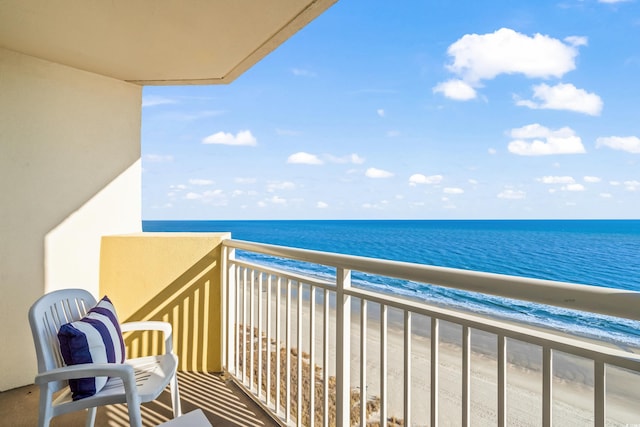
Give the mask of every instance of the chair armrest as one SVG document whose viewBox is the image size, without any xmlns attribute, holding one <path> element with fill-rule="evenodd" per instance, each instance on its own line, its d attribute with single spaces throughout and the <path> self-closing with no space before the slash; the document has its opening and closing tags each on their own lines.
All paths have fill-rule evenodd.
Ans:
<svg viewBox="0 0 640 427">
<path fill-rule="evenodd" d="M 35 380 L 35 384 L 42 384 L 53 381 L 58 381 L 71 379 L 101 376 L 118 377 L 122 378 L 124 383 L 131 378 L 135 387 L 135 375 L 133 367 L 127 364 L 111 363 L 86 363 L 56 368 L 36 375 Z"/>
<path fill-rule="evenodd" d="M 165 353 L 173 353 L 172 331 L 172 327 L 170 323 L 161 321 L 134 321 L 132 322 L 122 323 L 120 326 L 122 332 L 141 331 L 146 331 L 153 330 L 162 332 L 164 336 L 165 346 Z"/>
<path fill-rule="evenodd" d="M 125 392 L 125 397 L 127 405 L 140 405 L 140 399 L 136 384 L 135 372 L 132 366 L 127 364 L 109 363 L 88 363 L 62 367 L 50 370 L 36 375 L 34 383 L 41 386 L 46 383 L 66 380 L 78 378 L 94 377 L 99 376 L 118 377 L 122 379 Z"/>
</svg>

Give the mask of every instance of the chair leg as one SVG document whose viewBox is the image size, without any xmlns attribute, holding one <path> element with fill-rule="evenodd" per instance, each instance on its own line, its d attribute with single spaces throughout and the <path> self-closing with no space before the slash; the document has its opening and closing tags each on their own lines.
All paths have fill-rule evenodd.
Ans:
<svg viewBox="0 0 640 427">
<path fill-rule="evenodd" d="M 40 387 L 39 412 L 38 423 L 38 427 L 49 427 L 53 414 L 51 403 L 53 397 L 53 393 L 47 384 L 43 384 Z"/>
<path fill-rule="evenodd" d="M 130 427 L 142 427 L 142 422 L 141 415 L 140 404 L 139 402 L 136 404 L 131 404 L 127 403 L 127 407 L 129 418 Z"/>
<path fill-rule="evenodd" d="M 176 418 L 182 415 L 180 398 L 178 384 L 177 371 L 171 380 L 170 385 L 170 389 L 172 401 L 173 412 L 174 418 Z"/>
<path fill-rule="evenodd" d="M 91 407 L 93 408 L 88 408 L 87 411 L 86 421 L 85 423 L 86 427 L 94 427 L 95 423 L 97 408 L 98 407 Z"/>
</svg>

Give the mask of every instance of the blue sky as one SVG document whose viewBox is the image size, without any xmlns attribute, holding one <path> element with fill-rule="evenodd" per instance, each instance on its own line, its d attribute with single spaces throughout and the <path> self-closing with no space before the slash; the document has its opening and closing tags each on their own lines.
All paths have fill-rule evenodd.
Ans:
<svg viewBox="0 0 640 427">
<path fill-rule="evenodd" d="M 218 86 L 144 87 L 142 113 L 143 219 L 450 219 L 555 218 L 640 218 L 640 6 L 636 0 L 493 1 L 489 2 L 342 0 L 231 84 Z"/>
</svg>

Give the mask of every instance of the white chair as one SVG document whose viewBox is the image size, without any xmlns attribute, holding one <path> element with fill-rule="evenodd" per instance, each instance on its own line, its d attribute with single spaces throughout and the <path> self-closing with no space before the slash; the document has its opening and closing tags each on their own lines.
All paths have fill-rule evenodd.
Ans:
<svg viewBox="0 0 640 427">
<path fill-rule="evenodd" d="M 169 384 L 170 386 L 174 418 L 181 416 L 181 410 L 176 371 L 178 362 L 177 356 L 172 352 L 172 334 L 171 325 L 165 322 L 152 321 L 123 323 L 121 327 L 122 332 L 140 330 L 154 330 L 163 332 L 165 343 L 165 354 L 126 360 L 124 364 L 108 363 L 93 363 L 65 366 L 60 350 L 57 333 L 61 325 L 81 319 L 96 303 L 95 299 L 88 291 L 81 289 L 66 289 L 45 294 L 32 305 L 29 312 L 29 320 L 37 353 L 38 373 L 34 382 L 40 386 L 39 427 L 48 426 L 54 416 L 88 408 L 86 426 L 94 426 L 97 406 L 121 403 L 126 403 L 131 427 L 142 427 L 140 404 L 155 400 Z M 68 379 L 93 377 L 108 376 L 109 380 L 102 390 L 92 396 L 73 401 L 68 385 Z M 67 388 L 65 390 L 54 397 L 55 392 Z"/>
</svg>

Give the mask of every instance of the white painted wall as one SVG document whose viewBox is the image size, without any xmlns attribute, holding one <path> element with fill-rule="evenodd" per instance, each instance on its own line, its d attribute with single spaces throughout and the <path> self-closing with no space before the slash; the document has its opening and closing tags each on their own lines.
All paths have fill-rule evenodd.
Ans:
<svg viewBox="0 0 640 427">
<path fill-rule="evenodd" d="M 3 347 L 0 363 L 0 391 L 32 383 L 36 370 L 35 354 L 27 317 L 29 307 L 38 297 L 51 290 L 66 287 L 83 287 L 98 295 L 100 236 L 141 231 L 141 198 L 140 141 L 141 87 L 131 84 L 38 59 L 0 48 L 0 341 Z"/>
</svg>

